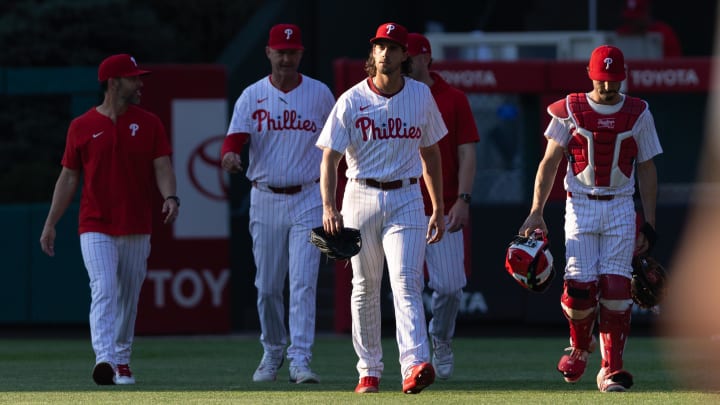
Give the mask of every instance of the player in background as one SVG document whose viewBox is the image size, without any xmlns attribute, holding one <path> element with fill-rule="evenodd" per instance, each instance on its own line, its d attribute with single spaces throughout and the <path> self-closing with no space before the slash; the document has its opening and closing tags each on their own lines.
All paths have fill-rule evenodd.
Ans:
<svg viewBox="0 0 720 405">
<path fill-rule="evenodd" d="M 663 58 L 681 57 L 683 52 L 680 41 L 674 29 L 668 24 L 653 17 L 651 10 L 652 5 L 650 0 L 626 0 L 624 9 L 622 13 L 622 23 L 615 30 L 617 34 L 631 36 L 640 35 L 644 35 L 648 33 L 658 33 L 662 36 L 663 54 Z"/>
<path fill-rule="evenodd" d="M 310 230 L 323 222 L 319 183 L 321 153 L 314 145 L 335 100 L 328 87 L 321 82 L 298 72 L 304 49 L 299 26 L 291 24 L 277 24 L 271 28 L 265 52 L 271 66 L 271 74 L 248 86 L 237 99 L 221 153 L 223 169 L 235 174 L 243 169 L 240 154 L 245 143 L 249 143 L 249 159 L 246 176 L 252 182 L 249 229 L 253 242 L 253 251 L 256 267 L 257 306 L 261 328 L 260 342 L 265 350 L 252 381 L 275 381 L 284 359 L 289 334 L 285 325 L 284 286 L 289 273 L 289 326 L 290 344 L 287 348 L 290 383 L 317 383 L 321 380 L 310 368 L 315 332 L 316 310 L 316 291 L 321 253 L 309 241 Z"/>
<path fill-rule="evenodd" d="M 645 227 L 655 228 L 657 175 L 653 157 L 662 152 L 652 115 L 646 101 L 620 93 L 621 83 L 626 77 L 623 52 L 616 47 L 604 45 L 593 50 L 587 70 L 594 88 L 589 92 L 571 94 L 547 107 L 552 119 L 544 133 L 547 140 L 546 150 L 537 172 L 531 211 L 518 233 L 527 236 L 537 227 L 547 234 L 547 227 L 543 218 L 543 210 L 554 181 L 558 166 L 564 155 L 569 159 L 564 185 L 567 192 L 565 222 L 566 264 L 561 302 L 563 312 L 569 323 L 570 335 L 570 354 L 562 356 L 557 367 L 567 382 L 578 382 L 585 370 L 589 354 L 596 347 L 593 328 L 598 321 L 602 362 L 596 381 L 601 392 L 624 391 L 633 384 L 633 376 L 623 369 L 623 352 L 630 329 L 632 303 L 631 294 L 631 260 L 635 252 L 642 253 L 648 249 L 648 240 L 642 232 L 636 237 L 636 214 L 633 198 L 636 175 L 643 208 Z"/>
<path fill-rule="evenodd" d="M 380 292 L 385 259 L 387 264 L 393 297 L 396 332 L 403 383 L 402 392 L 410 394 L 417 393 L 434 382 L 435 373 L 430 361 L 430 348 L 422 299 L 425 244 L 441 241 L 444 231 L 440 150 L 436 143 L 448 132 L 427 85 L 404 77 L 410 70 L 412 62 L 407 53 L 407 30 L 402 25 L 390 22 L 380 25 L 371 41 L 371 51 L 364 67 L 369 76 L 345 92 L 336 103 L 316 144 L 324 151 L 321 169 L 321 186 L 323 206 L 323 228 L 333 235 L 345 226 L 360 229 L 363 243 L 360 253 L 351 259 L 353 273 L 351 303 L 353 345 L 358 357 L 357 368 L 359 380 L 355 393 L 377 393 L 384 366 L 382 359 Z M 336 208 L 337 167 L 344 154 L 346 159 L 348 180 L 343 198 L 342 215 Z M 418 179 L 423 174 L 434 207 L 429 222 L 425 215 Z"/>
<path fill-rule="evenodd" d="M 98 78 L 104 92 L 104 101 L 72 121 L 68 130 L 61 171 L 55 187 L 50 208 L 40 239 L 41 249 L 50 256 L 54 256 L 55 226 L 70 204 L 82 180 L 82 187 L 79 217 L 79 231 L 82 256 L 90 279 L 91 301 L 89 319 L 92 343 L 97 360 L 91 376 L 98 385 L 134 384 L 135 380 L 129 367 L 140 291 L 146 275 L 153 213 L 156 209 L 163 214 L 165 224 L 173 224 L 179 213 L 179 199 L 176 195 L 176 179 L 170 158 L 171 148 L 162 123 L 156 115 L 138 107 L 143 85 L 141 76 L 150 72 L 139 69 L 134 58 L 125 53 L 107 57 L 99 66 Z M 156 185 L 164 200 L 162 206 L 155 207 L 153 189 Z"/>
<path fill-rule="evenodd" d="M 438 142 L 442 157 L 443 198 L 445 211 L 446 234 L 440 242 L 427 245 L 425 261 L 428 269 L 429 287 L 433 290 L 431 308 L 432 316 L 428 329 L 432 342 L 433 349 L 432 362 L 438 378 L 445 379 L 451 377 L 454 367 L 454 358 L 451 343 L 455 330 L 456 320 L 466 280 L 463 228 L 470 225 L 469 209 L 476 162 L 475 143 L 479 141 L 478 132 L 467 97 L 462 91 L 451 86 L 437 73 L 429 70 L 432 63 L 431 47 L 427 38 L 418 33 L 408 33 L 408 52 L 413 62 L 409 76 L 429 86 L 448 130 L 447 135 Z M 429 219 L 432 212 L 432 203 L 424 182 L 421 182 L 426 215 Z"/>
</svg>

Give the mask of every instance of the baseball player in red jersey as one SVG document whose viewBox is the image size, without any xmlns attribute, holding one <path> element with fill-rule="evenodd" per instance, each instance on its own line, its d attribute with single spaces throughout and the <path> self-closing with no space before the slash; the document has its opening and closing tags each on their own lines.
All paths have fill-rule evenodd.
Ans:
<svg viewBox="0 0 720 405">
<path fill-rule="evenodd" d="M 425 261 L 428 269 L 429 287 L 433 290 L 431 307 L 432 317 L 429 323 L 429 333 L 432 339 L 433 351 L 432 362 L 438 378 L 447 379 L 452 375 L 454 364 L 454 357 L 451 346 L 451 340 L 454 335 L 456 319 L 466 281 L 464 250 L 463 228 L 469 226 L 469 207 L 476 162 L 475 143 L 479 141 L 478 132 L 467 97 L 462 91 L 451 86 L 437 73 L 429 70 L 432 60 L 431 48 L 428 39 L 419 33 L 409 33 L 408 38 L 408 53 L 414 62 L 409 76 L 429 86 L 448 130 L 447 135 L 440 140 L 438 144 L 442 155 L 442 169 L 444 212 L 447 232 L 441 241 L 427 246 Z M 421 185 L 423 193 L 425 212 L 429 219 L 432 212 L 432 202 L 423 181 Z"/>
<path fill-rule="evenodd" d="M 371 41 L 372 48 L 365 67 L 369 77 L 355 85 L 338 99 L 316 144 L 324 150 L 321 168 L 321 186 L 323 206 L 323 228 L 333 235 L 345 226 L 359 229 L 362 235 L 362 250 L 351 259 L 353 272 L 351 304 L 353 346 L 359 358 L 357 368 L 360 379 L 355 391 L 359 393 L 377 393 L 384 366 L 382 359 L 380 297 L 384 263 L 386 259 L 393 296 L 396 330 L 404 393 L 415 394 L 434 382 L 435 373 L 430 361 L 430 352 L 422 298 L 425 244 L 441 241 L 444 231 L 440 150 L 437 143 L 447 132 L 440 113 L 427 86 L 402 75 L 409 72 L 412 62 L 407 55 L 407 30 L 399 24 L 390 22 L 380 25 Z M 344 153 L 346 159 L 348 180 L 343 199 L 342 216 L 336 206 L 337 168 Z M 424 215 L 422 196 L 418 180 L 419 175 L 424 175 L 433 204 L 429 222 Z"/>
<path fill-rule="evenodd" d="M 567 193 L 565 223 L 566 264 L 561 305 L 570 327 L 570 353 L 561 357 L 557 367 L 567 382 L 576 383 L 584 373 L 589 353 L 595 349 L 596 340 L 592 332 L 597 320 L 602 360 L 597 379 L 598 389 L 603 392 L 624 391 L 633 384 L 632 375 L 623 369 L 623 352 L 630 327 L 632 302 L 631 293 L 631 260 L 635 252 L 642 253 L 648 249 L 648 240 L 642 232 L 636 237 L 636 213 L 633 200 L 636 174 L 646 225 L 654 231 L 656 207 L 657 175 L 653 157 L 662 152 L 652 115 L 646 101 L 620 93 L 621 82 L 626 78 L 623 53 L 616 47 L 604 45 L 593 50 L 587 70 L 594 89 L 587 93 L 574 93 L 550 105 L 547 110 L 553 118 L 544 133 L 548 141 L 544 156 L 538 168 L 531 211 L 528 217 L 520 228 L 519 233 L 526 236 L 538 227 L 547 234 L 543 211 L 561 159 L 567 156 L 568 162 L 564 183 Z"/>
<path fill-rule="evenodd" d="M 271 65 L 271 75 L 263 78 L 246 88 L 236 102 L 222 151 L 222 167 L 233 174 L 241 169 L 240 153 L 244 144 L 249 142 L 249 162 L 246 175 L 252 183 L 249 227 L 253 242 L 253 253 L 257 269 L 255 284 L 258 293 L 257 304 L 261 328 L 260 340 L 265 353 L 253 377 L 253 381 L 275 381 L 278 370 L 283 364 L 288 335 L 285 325 L 284 286 L 289 273 L 289 322 L 290 344 L 287 349 L 290 383 L 317 383 L 321 380 L 310 368 L 315 332 L 316 308 L 316 291 L 321 253 L 309 242 L 310 229 L 321 225 L 322 211 L 318 181 L 321 153 L 314 144 L 334 103 L 334 97 L 326 85 L 297 71 L 304 51 L 300 28 L 292 24 L 279 24 L 271 27 L 266 53 Z"/>
<path fill-rule="evenodd" d="M 622 16 L 622 24 L 615 29 L 615 33 L 621 36 L 644 36 L 649 33 L 655 33 L 660 35 L 663 49 L 663 53 L 662 57 L 667 58 L 681 57 L 683 53 L 680 41 L 673 27 L 668 24 L 653 17 L 653 13 L 651 11 L 652 5 L 650 0 L 626 0 Z"/>
<path fill-rule="evenodd" d="M 42 251 L 54 257 L 55 226 L 69 206 L 82 179 L 82 195 L 80 203 L 79 230 L 82 255 L 89 275 L 91 292 L 90 323 L 92 345 L 97 359 L 92 376 L 98 385 L 134 384 L 135 380 L 129 367 L 139 295 L 147 270 L 154 201 L 153 187 L 157 187 L 164 199 L 161 210 L 165 224 L 173 223 L 179 212 L 179 199 L 176 195 L 176 180 L 170 158 L 171 148 L 162 123 L 157 116 L 137 106 L 140 101 L 143 75 L 150 72 L 139 69 L 134 58 L 125 53 L 107 57 L 99 66 L 98 77 L 104 90 L 104 102 L 71 121 L 68 131 L 61 172 L 55 186 L 51 205 L 40 239 Z"/>
</svg>

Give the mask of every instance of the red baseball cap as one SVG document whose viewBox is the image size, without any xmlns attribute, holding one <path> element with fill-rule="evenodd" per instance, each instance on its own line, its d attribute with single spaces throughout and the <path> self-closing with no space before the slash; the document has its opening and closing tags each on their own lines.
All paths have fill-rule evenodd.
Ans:
<svg viewBox="0 0 720 405">
<path fill-rule="evenodd" d="M 302 36 L 300 28 L 296 25 L 292 24 L 277 24 L 271 28 L 268 41 L 267 46 L 273 49 L 280 50 L 291 49 L 304 50 L 302 43 Z"/>
<path fill-rule="evenodd" d="M 431 47 L 428 39 L 424 35 L 417 33 L 409 33 L 407 37 L 408 41 L 408 55 L 413 56 L 426 53 L 431 55 Z"/>
<path fill-rule="evenodd" d="M 623 17 L 627 19 L 634 19 L 646 17 L 650 14 L 649 10 L 650 6 L 650 0 L 626 0 L 625 8 L 623 11 Z"/>
<path fill-rule="evenodd" d="M 399 24 L 393 22 L 389 22 L 381 25 L 377 28 L 376 35 L 370 41 L 371 44 L 378 40 L 382 39 L 386 39 L 396 43 L 400 45 L 407 50 L 408 46 L 408 33 L 407 29 L 403 26 Z"/>
<path fill-rule="evenodd" d="M 608 45 L 601 45 L 592 52 L 588 68 L 589 77 L 593 80 L 604 81 L 612 81 L 619 82 L 625 80 L 626 76 L 625 67 L 624 56 L 621 50 L 616 47 Z"/>
<path fill-rule="evenodd" d="M 139 69 L 136 60 L 130 54 L 118 54 L 105 58 L 99 66 L 98 73 L 98 81 L 102 82 L 106 81 L 110 78 L 117 77 L 130 77 L 148 74 L 151 72 L 149 71 Z"/>
</svg>

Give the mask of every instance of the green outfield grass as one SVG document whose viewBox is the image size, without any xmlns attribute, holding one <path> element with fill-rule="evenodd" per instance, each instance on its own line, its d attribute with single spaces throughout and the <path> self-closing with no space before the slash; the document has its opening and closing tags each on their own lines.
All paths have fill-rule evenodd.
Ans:
<svg viewBox="0 0 720 405">
<path fill-rule="evenodd" d="M 274 404 L 420 403 L 425 404 L 593 404 L 701 404 L 720 403 L 720 393 L 685 389 L 666 362 L 664 352 L 668 350 L 662 339 L 647 337 L 631 337 L 626 348 L 625 367 L 635 375 L 635 386 L 626 393 L 599 393 L 596 387 L 595 375 L 599 366 L 599 353 L 591 355 L 588 371 L 580 382 L 573 385 L 565 383 L 554 367 L 567 344 L 566 337 L 510 338 L 459 338 L 455 340 L 456 370 L 452 379 L 436 383 L 418 395 L 402 395 L 397 350 L 394 339 L 384 339 L 385 369 L 378 394 L 359 395 L 352 392 L 357 382 L 356 359 L 349 336 L 318 336 L 312 368 L 321 376 L 322 382 L 316 385 L 297 385 L 288 383 L 287 364 L 282 369 L 275 383 L 253 383 L 250 379 L 262 353 L 256 336 L 137 337 L 132 365 L 138 383 L 132 386 L 96 386 L 90 376 L 94 360 L 88 338 L 36 339 L 0 339 L 0 403 L 61 403 L 124 404 L 161 403 L 225 404 L 229 403 Z M 720 370 L 709 370 L 716 375 L 720 379 Z"/>
</svg>

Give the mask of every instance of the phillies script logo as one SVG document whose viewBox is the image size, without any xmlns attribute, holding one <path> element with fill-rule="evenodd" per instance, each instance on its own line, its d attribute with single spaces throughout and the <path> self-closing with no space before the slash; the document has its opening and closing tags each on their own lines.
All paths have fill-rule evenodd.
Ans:
<svg viewBox="0 0 720 405">
<path fill-rule="evenodd" d="M 310 120 L 302 120 L 298 115 L 296 111 L 283 111 L 282 117 L 271 118 L 269 110 L 259 109 L 252 114 L 252 119 L 256 120 L 256 130 L 259 132 L 263 132 L 263 127 L 265 126 L 267 130 L 298 130 L 315 132 L 317 128 L 316 124 Z"/>
<path fill-rule="evenodd" d="M 373 139 L 406 138 L 411 139 L 416 138 L 420 138 L 422 134 L 420 128 L 416 127 L 407 127 L 400 118 L 389 118 L 388 121 L 387 126 L 379 127 L 375 125 L 375 121 L 367 117 L 361 117 L 355 122 L 355 127 L 360 129 L 363 134 L 363 141 L 368 141 L 370 138 Z"/>
</svg>

